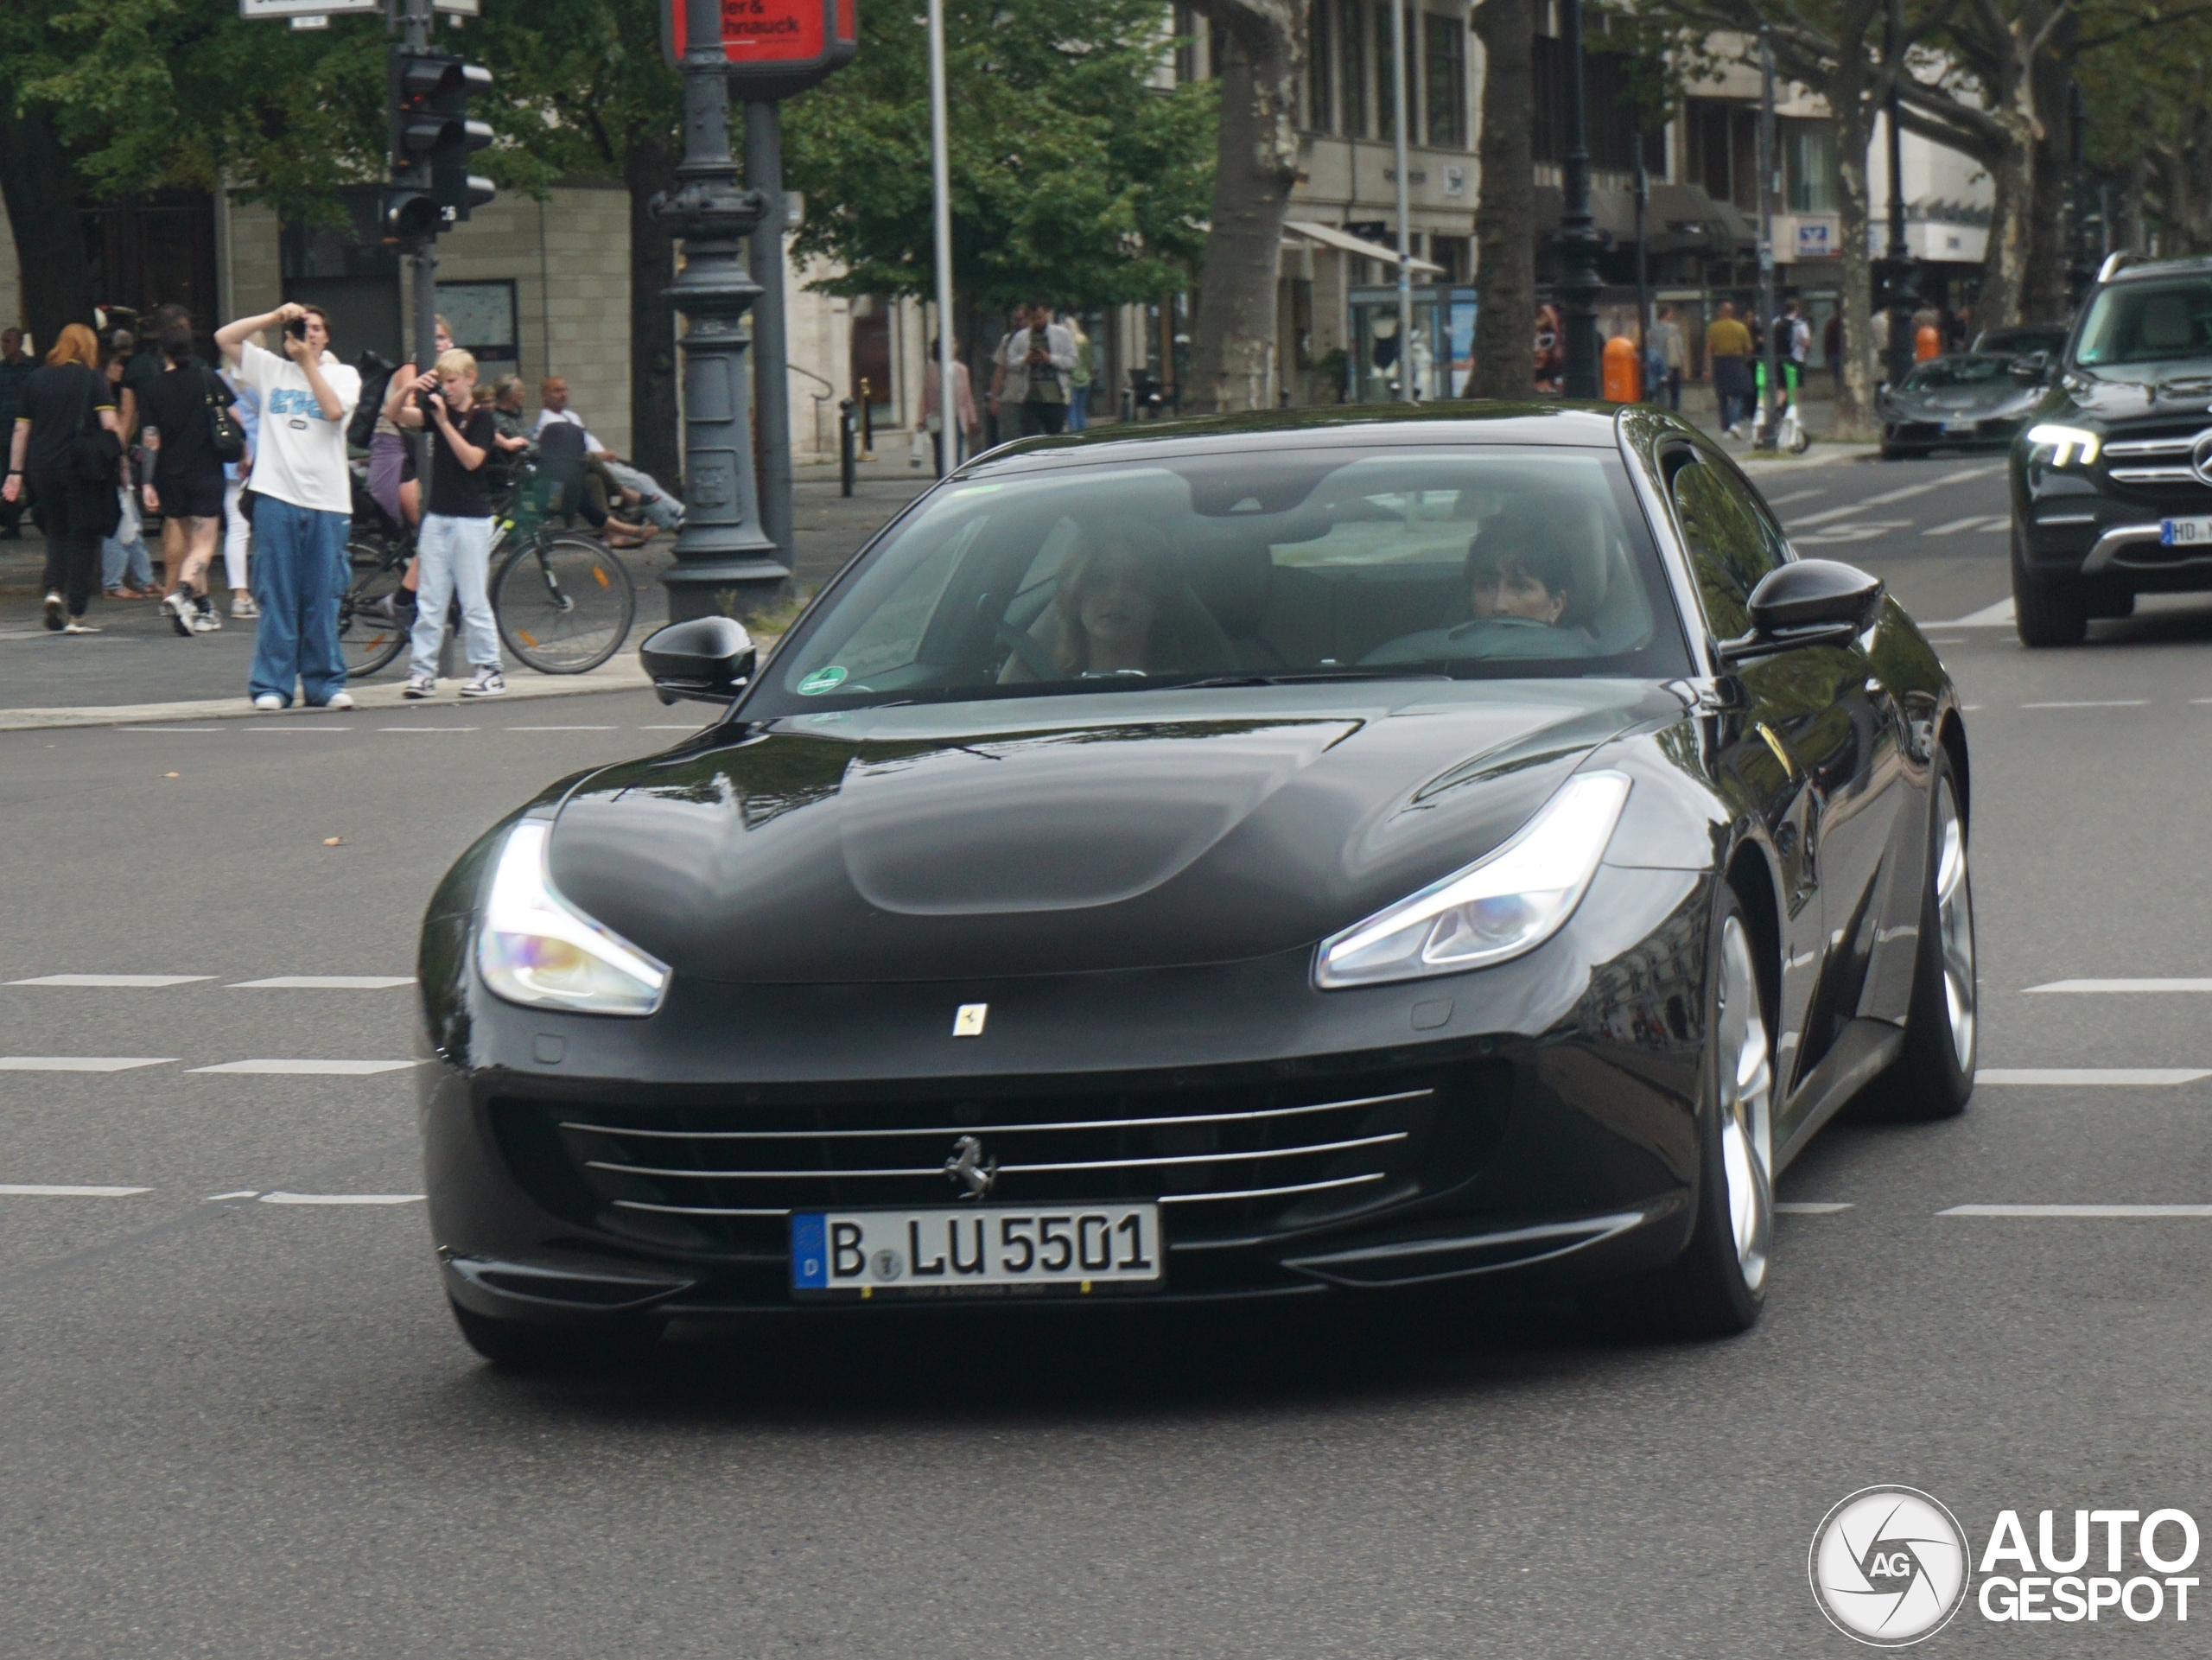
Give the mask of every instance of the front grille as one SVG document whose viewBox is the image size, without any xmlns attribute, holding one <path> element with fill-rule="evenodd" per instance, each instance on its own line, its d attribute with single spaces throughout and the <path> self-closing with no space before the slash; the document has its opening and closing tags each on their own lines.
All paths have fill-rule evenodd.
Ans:
<svg viewBox="0 0 2212 1660">
<path fill-rule="evenodd" d="M 962 1137 L 973 1137 L 996 1171 L 986 1202 L 995 1205 L 1153 1199 L 1163 1205 L 1170 1243 L 1217 1243 L 1304 1229 L 1404 1202 L 1470 1177 L 1502 1135 L 1512 1074 L 1506 1063 L 1477 1061 L 1411 1073 L 1227 1086 L 1147 1087 L 1105 1092 L 913 1099 L 894 1088 L 874 1098 L 645 1109 L 509 1099 L 492 1103 L 510 1167 L 538 1203 L 576 1224 L 675 1249 L 781 1257 L 794 1208 L 948 1205 L 962 1201 L 968 1186 L 949 1170 Z"/>
</svg>

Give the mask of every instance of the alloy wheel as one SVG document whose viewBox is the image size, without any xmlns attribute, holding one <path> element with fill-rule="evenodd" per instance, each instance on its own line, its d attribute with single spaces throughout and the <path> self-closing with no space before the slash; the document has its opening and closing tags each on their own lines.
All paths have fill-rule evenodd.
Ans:
<svg viewBox="0 0 2212 1660">
<path fill-rule="evenodd" d="M 1720 1152 L 1733 1242 L 1744 1283 L 1755 1292 L 1762 1286 L 1766 1270 L 1772 1225 L 1771 1126 L 1772 1069 L 1768 1031 L 1760 1004 L 1749 937 L 1739 918 L 1731 915 L 1724 924 L 1720 944 L 1718 1043 Z"/>
<path fill-rule="evenodd" d="M 1977 989 L 1972 905 L 1965 834 L 1950 779 L 1944 778 L 1938 782 L 1936 863 L 1934 877 L 1946 1008 L 1953 1048 L 1960 1071 L 1970 1074 L 1974 1070 L 1977 1035 Z"/>
</svg>

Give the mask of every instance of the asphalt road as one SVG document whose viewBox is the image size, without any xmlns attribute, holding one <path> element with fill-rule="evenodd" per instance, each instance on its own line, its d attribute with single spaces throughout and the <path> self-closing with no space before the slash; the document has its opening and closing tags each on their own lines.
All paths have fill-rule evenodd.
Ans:
<svg viewBox="0 0 2212 1660">
<path fill-rule="evenodd" d="M 2212 1205 L 2212 1041 L 2203 992 L 2036 991 L 2059 981 L 2208 976 L 2198 760 L 2212 760 L 2212 601 L 2163 602 L 2071 652 L 2029 655 L 1988 614 L 2006 595 L 1996 458 L 1777 466 L 1763 481 L 1804 546 L 1877 569 L 1932 628 L 1970 703 L 1986 1067 L 2002 1070 L 1952 1123 L 1832 1128 L 1783 1181 L 1776 1265 L 1766 1320 L 1743 1339 L 1689 1347 L 1627 1341 L 1565 1315 L 1391 1306 L 1325 1322 L 1259 1320 L 686 1335 L 640 1376 L 518 1380 L 481 1365 L 450 1327 L 426 1239 L 407 1068 L 413 1019 L 408 985 L 244 986 L 274 976 L 405 979 L 418 912 L 435 877 L 489 818 L 550 777 L 671 739 L 679 716 L 640 694 L 198 727 L 0 733 L 8 868 L 0 983 L 61 975 L 201 976 L 168 986 L 0 984 L 0 1055 L 142 1062 L 117 1071 L 0 1071 L 0 1650 L 9 1655 L 1646 1657 L 1853 1653 L 1808 1595 L 1806 1543 L 1831 1504 L 1869 1483 L 1909 1483 L 1944 1499 L 1980 1545 L 1999 1509 L 2193 1508 L 2212 1452 L 2204 1365 L 2212 1217 L 1945 1216 L 1955 1205 Z M 1968 1609 L 1928 1652 L 2196 1652 L 2188 1625 L 1991 1626 Z M 342 1061 L 345 1072 L 200 1069 Z"/>
</svg>

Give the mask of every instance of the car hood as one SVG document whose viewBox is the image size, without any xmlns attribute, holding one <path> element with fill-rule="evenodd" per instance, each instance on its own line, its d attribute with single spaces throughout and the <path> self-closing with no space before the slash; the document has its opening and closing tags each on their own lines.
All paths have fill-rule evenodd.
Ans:
<svg viewBox="0 0 2212 1660">
<path fill-rule="evenodd" d="M 2094 417 L 2114 429 L 2138 423 L 2163 424 L 2180 417 L 2198 415 L 2212 406 L 2212 361 L 2186 361 L 2069 370 L 2060 385 L 2071 410 Z"/>
<path fill-rule="evenodd" d="M 1490 851 L 1528 818 L 1592 747 L 1634 725 L 1679 718 L 1681 703 L 1644 682 L 1459 683 L 1437 680 L 992 701 L 798 716 L 590 775 L 562 806 L 549 851 L 554 883 L 572 903 L 683 974 L 729 982 L 802 983 L 963 979 L 1179 965 L 1244 958 L 1306 945 Z"/>
<path fill-rule="evenodd" d="M 2044 391 L 2038 387 L 2024 387 L 2008 381 L 1969 386 L 1901 390 L 1891 394 L 1891 404 L 1901 410 L 1926 413 L 1934 417 L 1991 415 L 2026 411 L 2040 400 Z"/>
</svg>

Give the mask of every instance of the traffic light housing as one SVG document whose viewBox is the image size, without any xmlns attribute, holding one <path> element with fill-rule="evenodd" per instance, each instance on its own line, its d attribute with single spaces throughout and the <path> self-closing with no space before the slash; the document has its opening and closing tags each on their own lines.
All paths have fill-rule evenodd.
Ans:
<svg viewBox="0 0 2212 1660">
<path fill-rule="evenodd" d="M 493 80 L 488 70 L 448 54 L 396 46 L 391 54 L 391 149 L 392 180 L 383 206 L 385 239 L 400 242 L 431 236 L 469 217 L 474 208 L 491 202 L 498 194 L 490 181 L 469 172 L 469 157 L 494 140 L 491 127 L 467 116 L 469 97 L 489 89 Z"/>
</svg>

